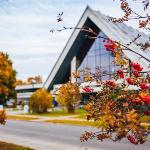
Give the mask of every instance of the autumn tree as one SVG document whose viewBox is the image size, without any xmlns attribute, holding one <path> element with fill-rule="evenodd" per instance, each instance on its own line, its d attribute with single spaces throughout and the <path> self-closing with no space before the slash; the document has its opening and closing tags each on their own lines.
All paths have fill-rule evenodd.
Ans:
<svg viewBox="0 0 150 150">
<path fill-rule="evenodd" d="M 16 86 L 19 85 L 23 85 L 24 84 L 23 80 L 17 79 L 16 82 Z"/>
<path fill-rule="evenodd" d="M 142 67 L 141 59 L 147 63 L 145 64 L 150 64 L 150 58 L 143 54 L 139 52 L 142 51 L 149 51 L 150 45 L 149 39 L 141 42 L 138 41 L 138 39 L 143 36 L 139 34 L 128 43 L 122 43 L 106 37 L 101 36 L 95 32 L 92 28 L 88 27 L 66 27 L 66 26 L 61 29 L 50 30 L 51 33 L 64 31 L 65 30 L 79 30 L 87 33 L 86 38 L 93 39 L 103 39 L 105 49 L 111 53 L 115 58 L 114 63 L 121 68 L 117 70 L 111 74 L 112 78 L 111 80 L 101 81 L 101 73 L 99 70 L 94 74 L 90 72 L 81 73 L 86 76 L 83 76 L 84 82 L 88 82 L 88 86 L 82 88 L 83 92 L 87 93 L 91 93 L 95 92 L 95 95 L 90 97 L 89 100 L 90 102 L 83 107 L 87 112 L 87 120 L 94 120 L 95 124 L 99 131 L 95 132 L 86 132 L 80 137 L 81 141 L 86 141 L 95 138 L 100 141 L 107 139 L 114 141 L 119 141 L 126 137 L 131 143 L 136 145 L 145 143 L 148 139 L 149 131 L 150 127 L 146 127 L 142 125 L 141 118 L 146 115 L 150 116 L 150 66 L 144 66 L 145 68 Z M 134 19 L 134 20 L 138 21 L 139 28 L 146 30 L 149 34 L 150 28 L 150 16 L 147 11 L 150 3 L 149 0 L 141 0 L 144 7 L 143 12 L 139 14 L 131 8 L 127 0 L 120 0 L 120 7 L 123 12 L 123 16 L 119 18 L 108 17 L 108 21 L 115 24 L 123 23 Z M 140 58 L 135 61 L 130 60 L 124 55 L 124 51 L 128 51 Z M 99 91 L 94 92 L 94 88 L 89 84 L 96 81 L 97 90 L 99 87 Z M 59 22 L 63 21 L 63 13 L 59 13 L 57 20 Z M 67 93 L 67 89 L 64 88 L 64 92 L 62 93 Z M 138 0 L 133 0 L 134 3 Z M 79 78 L 81 76 L 76 76 Z M 138 48 L 140 51 L 137 51 Z"/>
<path fill-rule="evenodd" d="M 37 76 L 33 77 L 28 77 L 27 82 L 29 84 L 35 84 L 42 83 L 42 79 L 41 76 Z"/>
<path fill-rule="evenodd" d="M 11 60 L 10 60 L 8 55 L 2 52 L 0 52 L 0 104 L 5 104 L 6 100 L 11 98 L 15 98 L 16 94 L 15 89 L 16 73 L 17 72 L 13 69 L 13 65 Z"/>
<path fill-rule="evenodd" d="M 30 77 L 27 78 L 27 80 L 23 80 L 17 79 L 16 81 L 16 85 L 23 85 L 34 84 L 38 84 L 43 82 L 42 78 L 39 74 L 38 76 Z"/>
<path fill-rule="evenodd" d="M 74 83 L 68 82 L 69 83 L 64 84 L 59 88 L 58 93 L 57 99 L 58 101 L 61 105 L 66 107 L 69 113 L 74 113 L 75 108 L 78 103 L 79 105 L 80 99 L 81 101 L 81 96 L 79 87 L 78 85 Z"/>
<path fill-rule="evenodd" d="M 86 141 L 90 139 L 96 138 L 97 140 L 102 141 L 105 139 L 110 139 L 113 141 L 119 141 L 126 137 L 131 143 L 136 145 L 145 143 L 148 139 L 149 131 L 150 126 L 146 128 L 146 127 L 142 125 L 141 118 L 146 115 L 150 116 L 150 70 L 148 65 L 145 72 L 144 69 L 138 61 L 134 62 L 130 60 L 126 69 L 124 66 L 126 63 L 127 58 L 122 58 L 123 54 L 123 50 L 127 50 L 132 52 L 139 56 L 139 60 L 142 58 L 150 64 L 150 59 L 146 57 L 135 51 L 128 46 L 134 44 L 140 48 L 141 50 L 146 51 L 150 46 L 149 41 L 145 41 L 145 43 L 140 43 L 136 40 L 142 36 L 138 35 L 135 39 L 132 40 L 129 44 L 125 45 L 117 41 L 113 41 L 112 39 L 105 38 L 104 41 L 104 45 L 107 51 L 109 51 L 115 58 L 115 63 L 120 66 L 120 69 L 115 72 L 112 80 L 103 81 L 99 80 L 94 76 L 92 79 L 96 80 L 101 89 L 96 95 L 95 97 L 91 97 L 89 102 L 84 108 L 87 112 L 87 119 L 89 120 L 93 119 L 95 122 L 95 126 L 100 130 L 96 132 L 86 132 L 80 137 L 81 141 Z M 120 6 L 124 13 L 123 17 L 117 18 L 109 18 L 114 23 L 121 23 L 134 19 L 139 20 L 139 28 L 142 28 L 150 32 L 149 24 L 150 26 L 150 17 L 147 13 L 144 17 L 138 14 L 130 8 L 129 3 L 125 0 L 120 0 L 121 4 Z M 144 11 L 148 8 L 149 4 L 149 0 L 141 1 L 144 5 Z M 104 37 L 95 37 L 98 38 L 102 38 Z"/>
<path fill-rule="evenodd" d="M 37 113 L 43 113 L 47 112 L 47 109 L 51 107 L 52 107 L 52 102 L 53 98 L 51 94 L 45 90 L 44 89 L 40 89 L 38 90 L 32 94 L 30 98 L 29 99 L 29 107 L 32 112 Z"/>
</svg>

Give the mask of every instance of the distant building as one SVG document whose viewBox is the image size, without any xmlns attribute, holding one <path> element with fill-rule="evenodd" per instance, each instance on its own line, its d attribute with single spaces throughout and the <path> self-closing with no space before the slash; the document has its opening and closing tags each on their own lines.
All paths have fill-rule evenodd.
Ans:
<svg viewBox="0 0 150 150">
<path fill-rule="evenodd" d="M 24 101 L 24 102 L 28 101 L 28 100 L 33 93 L 34 92 L 37 90 L 42 88 L 43 84 L 41 83 L 42 84 L 37 84 L 23 85 L 19 85 L 16 87 L 17 97 L 17 101 L 18 103 L 22 101 Z"/>
</svg>

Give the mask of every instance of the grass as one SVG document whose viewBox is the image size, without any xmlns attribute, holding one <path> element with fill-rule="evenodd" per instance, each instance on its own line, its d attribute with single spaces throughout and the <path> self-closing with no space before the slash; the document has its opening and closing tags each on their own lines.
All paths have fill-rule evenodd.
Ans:
<svg viewBox="0 0 150 150">
<path fill-rule="evenodd" d="M 30 148 L 17 145 L 4 142 L 1 142 L 0 140 L 0 150 L 34 150 Z"/>
<path fill-rule="evenodd" d="M 142 117 L 141 117 L 140 121 L 144 123 L 150 123 L 150 116 L 146 115 Z M 82 119 L 86 119 L 86 113 L 82 113 L 84 114 L 78 114 L 80 115 L 73 117 L 75 118 Z"/>
<path fill-rule="evenodd" d="M 16 108 L 13 108 L 13 111 L 18 111 L 20 109 Z"/>
<path fill-rule="evenodd" d="M 78 114 L 80 115 L 73 117 L 79 119 L 84 119 L 85 121 L 86 117 L 86 113 L 82 114 Z"/>
<path fill-rule="evenodd" d="M 83 126 L 90 126 L 94 127 L 95 125 L 95 123 L 90 121 L 83 121 L 69 120 L 48 120 L 45 122 L 52 123 L 65 124 L 70 125 Z"/>
<path fill-rule="evenodd" d="M 95 122 L 91 121 L 85 121 L 71 120 L 49 120 L 45 121 L 45 122 L 57 124 L 73 125 L 78 126 L 87 126 L 96 127 L 96 126 Z M 149 125 L 144 123 L 142 123 L 142 126 L 146 127 L 145 128 L 149 129 Z"/>
<path fill-rule="evenodd" d="M 33 117 L 29 116 L 30 117 L 25 116 L 21 116 L 13 115 L 7 115 L 7 119 L 12 120 L 22 120 L 29 121 L 33 120 L 38 119 L 37 117 Z"/>
<path fill-rule="evenodd" d="M 146 115 L 142 117 L 141 117 L 140 121 L 141 119 L 141 122 L 146 123 L 150 123 L 150 116 Z"/>
<path fill-rule="evenodd" d="M 49 120 L 45 121 L 51 123 L 56 123 L 72 125 L 85 126 L 92 126 L 92 127 L 94 126 L 94 122 L 88 121 L 86 121 L 86 114 L 85 110 L 81 109 L 76 109 L 74 114 L 68 113 L 67 110 L 57 110 L 49 112 L 43 114 L 39 114 L 33 113 L 23 114 L 19 116 L 15 115 L 14 116 L 12 115 L 7 116 L 8 119 L 17 120 L 22 120 L 29 121 L 38 119 L 38 117 L 54 117 L 71 116 L 72 114 L 72 119 L 74 118 L 75 119 L 81 119 L 81 122 L 80 120 L 62 120 L 61 117 L 58 121 L 58 119 Z M 142 125 L 144 126 L 148 126 L 150 125 L 146 123 L 150 123 L 150 116 L 143 116 L 141 119 Z M 30 116 L 27 116 L 28 115 Z"/>
<path fill-rule="evenodd" d="M 75 113 L 68 113 L 67 110 L 56 110 L 49 112 L 41 114 L 33 113 L 27 113 L 30 115 L 42 116 L 51 117 L 57 117 L 64 116 L 77 115 L 81 115 L 85 114 L 85 111 L 82 109 L 77 109 L 76 108 Z"/>
</svg>

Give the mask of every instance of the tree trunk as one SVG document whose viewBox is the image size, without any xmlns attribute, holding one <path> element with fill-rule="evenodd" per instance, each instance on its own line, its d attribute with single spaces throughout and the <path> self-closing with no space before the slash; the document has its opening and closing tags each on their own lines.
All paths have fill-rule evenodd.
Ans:
<svg viewBox="0 0 150 150">
<path fill-rule="evenodd" d="M 72 104 L 68 104 L 67 107 L 68 112 L 70 113 L 74 113 L 75 111 L 75 109 L 73 105 Z"/>
</svg>

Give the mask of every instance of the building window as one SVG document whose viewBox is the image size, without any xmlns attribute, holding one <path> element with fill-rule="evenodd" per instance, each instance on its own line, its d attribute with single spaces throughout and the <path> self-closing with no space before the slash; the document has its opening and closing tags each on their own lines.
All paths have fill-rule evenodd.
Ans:
<svg viewBox="0 0 150 150">
<path fill-rule="evenodd" d="M 96 39 L 90 48 L 84 59 L 80 65 L 78 69 L 78 71 L 82 70 L 86 68 L 89 68 L 89 70 L 93 75 L 96 71 L 96 68 L 99 68 L 101 75 L 101 80 L 107 80 L 112 78 L 113 76 L 111 75 L 117 68 L 114 63 L 114 58 L 111 53 L 106 50 L 104 46 L 103 39 Z M 103 32 L 100 32 L 99 35 L 103 37 L 107 37 L 106 36 Z M 82 78 L 81 76 L 81 80 L 83 80 Z M 81 75 L 82 77 L 82 74 Z"/>
</svg>

